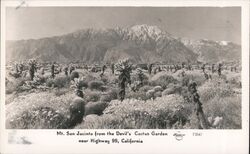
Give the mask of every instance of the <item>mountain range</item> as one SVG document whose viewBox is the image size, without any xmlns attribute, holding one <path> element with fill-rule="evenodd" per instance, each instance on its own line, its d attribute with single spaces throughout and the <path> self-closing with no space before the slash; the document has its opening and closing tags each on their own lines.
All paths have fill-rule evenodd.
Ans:
<svg viewBox="0 0 250 154">
<path fill-rule="evenodd" d="M 13 41 L 6 41 L 6 61 L 18 61 L 33 58 L 43 61 L 55 61 L 59 62 L 82 61 L 88 63 L 92 63 L 115 62 L 123 58 L 129 58 L 137 63 L 146 63 L 161 62 L 165 63 L 182 62 L 195 62 L 199 61 L 204 62 L 233 61 L 239 61 L 241 58 L 241 46 L 231 42 L 221 41 L 215 41 L 203 39 L 197 40 L 193 40 L 186 38 L 177 38 L 155 26 L 143 25 L 136 25 L 129 28 L 121 28 L 119 27 L 111 29 L 91 29 L 91 28 L 80 30 L 64 35 L 38 39 L 34 39 Z"/>
</svg>

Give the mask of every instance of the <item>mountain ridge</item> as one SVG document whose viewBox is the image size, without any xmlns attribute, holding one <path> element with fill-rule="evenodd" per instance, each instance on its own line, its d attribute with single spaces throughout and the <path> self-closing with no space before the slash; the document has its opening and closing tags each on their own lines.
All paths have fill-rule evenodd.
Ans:
<svg viewBox="0 0 250 154">
<path fill-rule="evenodd" d="M 233 43 L 210 41 L 212 40 L 204 41 L 188 41 L 184 38 L 176 39 L 172 35 L 156 26 L 149 26 L 144 24 L 142 25 L 136 25 L 129 28 L 123 28 L 119 27 L 106 29 L 97 29 L 89 28 L 76 31 L 75 32 L 62 35 L 37 39 L 10 41 L 6 41 L 6 57 L 7 61 L 19 60 L 23 60 L 32 58 L 39 59 L 43 61 L 52 61 L 67 62 L 79 60 L 89 63 L 115 62 L 122 58 L 130 58 L 135 62 L 139 63 L 152 62 L 164 62 L 166 63 L 195 61 L 200 60 L 210 62 L 215 62 L 220 60 L 238 60 L 240 57 L 238 53 L 240 53 L 240 46 Z M 230 54 L 224 59 L 220 55 L 218 59 L 219 52 L 223 51 L 222 55 L 226 53 L 230 49 Z M 217 56 L 208 56 L 210 53 Z"/>
</svg>

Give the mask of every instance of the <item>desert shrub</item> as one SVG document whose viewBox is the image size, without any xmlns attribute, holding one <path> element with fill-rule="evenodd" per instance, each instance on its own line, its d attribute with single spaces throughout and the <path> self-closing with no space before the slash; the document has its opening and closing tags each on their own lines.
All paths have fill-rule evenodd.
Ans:
<svg viewBox="0 0 250 154">
<path fill-rule="evenodd" d="M 201 85 L 206 81 L 206 78 L 203 76 L 205 75 L 199 74 L 189 74 L 184 77 L 184 81 L 188 83 L 191 81 L 195 81 L 199 87 Z"/>
<path fill-rule="evenodd" d="M 192 108 L 187 106 L 182 102 L 184 101 L 182 97 L 177 95 L 170 95 L 168 96 L 160 97 L 153 100 L 142 101 L 133 99 L 126 99 L 122 102 L 116 100 L 111 102 L 104 112 L 104 117 L 107 115 L 113 115 L 116 117 L 116 121 L 120 121 L 119 125 L 114 127 L 119 128 L 127 128 L 131 129 L 148 128 L 170 128 L 174 127 L 177 123 L 181 123 L 182 127 L 188 121 L 188 117 L 192 112 Z M 123 121 L 117 120 L 118 119 L 124 119 Z"/>
<path fill-rule="evenodd" d="M 85 107 L 85 115 L 93 114 L 102 115 L 103 113 L 103 112 L 108 105 L 107 102 L 88 102 Z"/>
<path fill-rule="evenodd" d="M 56 76 L 55 79 L 51 79 L 51 78 L 46 81 L 46 85 L 49 87 L 52 87 L 53 86 L 58 88 L 69 87 L 70 82 L 70 78 L 66 76 Z"/>
<path fill-rule="evenodd" d="M 162 92 L 160 91 L 158 91 L 154 93 L 154 96 L 157 97 L 161 97 L 162 96 Z"/>
<path fill-rule="evenodd" d="M 70 103 L 69 112 L 70 110 L 70 115 L 67 121 L 67 127 L 70 128 L 71 128 L 82 122 L 84 114 L 85 114 L 85 109 L 86 103 L 83 98 L 79 97 L 75 97 L 73 101 Z"/>
<path fill-rule="evenodd" d="M 27 81 L 29 80 L 26 78 L 16 78 L 18 79 L 13 79 L 13 80 L 8 82 L 7 84 L 6 82 L 6 94 L 10 94 L 14 92 L 15 92 L 19 93 L 24 91 L 21 87 L 24 83 L 25 85 L 26 80 Z"/>
<path fill-rule="evenodd" d="M 169 85 L 162 93 L 163 96 L 173 94 L 181 94 L 182 88 L 183 87 L 177 84 L 169 84 Z"/>
<path fill-rule="evenodd" d="M 228 83 L 236 87 L 237 88 L 241 88 L 242 84 L 241 86 L 241 77 L 240 73 L 231 73 L 227 75 L 227 79 Z"/>
<path fill-rule="evenodd" d="M 191 81 L 195 81 L 197 84 L 199 86 L 206 82 L 206 79 L 201 71 L 196 70 L 194 71 L 185 71 L 185 76 L 183 77 L 179 74 L 183 71 L 181 70 L 177 71 L 177 72 L 173 74 L 173 77 L 178 80 L 178 81 L 182 83 L 182 85 L 187 86 L 187 84 Z"/>
<path fill-rule="evenodd" d="M 118 89 L 112 89 L 110 90 L 105 94 L 101 96 L 100 101 L 105 102 L 110 102 L 110 101 L 118 98 Z"/>
<path fill-rule="evenodd" d="M 48 107 L 37 107 L 39 108 L 34 108 L 30 110 L 25 110 L 25 111 L 21 113 L 21 115 L 14 119 L 10 120 L 8 119 L 6 122 L 6 126 L 7 128 L 24 129 L 52 129 L 67 128 L 66 123 L 67 119 L 61 114 L 57 112 L 53 109 Z"/>
<path fill-rule="evenodd" d="M 153 89 L 153 87 L 148 85 L 146 85 L 142 87 L 139 89 L 139 91 L 146 92 L 151 89 Z"/>
<path fill-rule="evenodd" d="M 147 111 L 134 110 L 132 111 L 126 115 L 124 117 L 125 121 L 124 119 L 123 127 L 126 129 L 147 129 L 155 127 L 156 125 L 155 117 L 149 114 Z M 160 120 L 159 118 L 158 120 Z"/>
<path fill-rule="evenodd" d="M 80 80 L 79 83 L 79 87 L 84 88 L 88 88 L 88 83 L 86 81 Z"/>
<path fill-rule="evenodd" d="M 13 93 L 16 89 L 14 85 L 13 87 L 13 83 L 9 83 L 7 84 L 6 85 L 6 89 L 5 93 L 8 94 L 10 94 Z"/>
<path fill-rule="evenodd" d="M 49 107 L 36 107 L 29 109 L 24 110 L 21 114 L 16 117 L 11 119 L 7 119 L 6 124 L 7 128 L 13 128 L 18 129 L 16 128 L 23 129 L 57 129 L 64 128 L 62 129 L 70 128 L 74 127 L 76 124 L 81 123 L 83 118 L 84 112 L 84 107 L 85 103 L 83 99 L 81 98 L 77 98 L 72 101 L 67 109 L 69 110 L 69 116 L 64 116 L 63 114 L 59 113 L 59 110 L 54 110 L 53 108 Z"/>
<path fill-rule="evenodd" d="M 141 90 L 140 90 L 136 92 L 130 91 L 128 91 L 126 95 L 126 98 L 132 98 L 130 99 L 134 98 L 133 99 L 143 100 L 147 100 L 148 99 L 146 95 L 146 92 L 145 92 Z"/>
<path fill-rule="evenodd" d="M 79 73 L 75 71 L 73 71 L 70 75 L 70 80 L 74 80 L 75 78 L 79 78 Z"/>
<path fill-rule="evenodd" d="M 55 80 L 51 78 L 49 78 L 48 80 L 47 78 L 46 85 L 46 86 L 51 87 L 53 87 L 55 84 Z"/>
<path fill-rule="evenodd" d="M 94 80 L 96 81 L 91 81 L 88 83 L 88 87 L 92 90 L 103 90 L 103 88 L 102 88 L 104 84 L 104 82 L 102 81 Z"/>
<path fill-rule="evenodd" d="M 164 89 L 160 86 L 156 86 L 152 89 L 156 92 L 158 92 L 163 90 Z"/>
<path fill-rule="evenodd" d="M 41 84 L 46 83 L 47 79 L 48 81 L 49 76 L 47 75 L 40 75 L 36 76 L 38 77 Z"/>
<path fill-rule="evenodd" d="M 24 95 L 16 97 L 15 98 L 11 103 L 7 104 L 6 105 L 6 121 L 15 121 L 15 119 L 21 116 L 23 112 L 28 111 L 26 112 L 30 111 L 35 108 L 44 107 L 48 107 L 53 109 L 59 113 L 60 113 L 66 116 L 69 115 L 69 106 L 72 101 L 75 97 L 75 95 L 73 94 L 67 93 L 58 97 L 55 97 L 54 93 L 48 92 L 41 92 L 37 93 L 31 93 Z"/>
<path fill-rule="evenodd" d="M 59 76 L 57 77 L 56 77 L 54 81 L 55 85 L 55 87 L 61 88 L 64 87 L 68 87 L 70 82 L 70 78 L 66 76 Z"/>
<path fill-rule="evenodd" d="M 52 118 L 52 119 L 47 120 L 56 114 L 63 115 L 63 119 L 66 120 L 66 128 L 71 128 L 78 123 L 82 121 L 82 117 L 84 113 L 83 111 L 85 102 L 81 97 L 77 97 L 73 94 L 68 94 L 62 95 L 56 98 L 53 93 L 43 92 L 41 93 L 37 93 L 27 94 L 26 96 L 18 97 L 11 103 L 6 105 L 6 124 L 7 128 L 48 128 L 62 128 L 58 123 L 60 120 Z M 38 109 L 46 108 L 46 112 L 38 110 Z M 81 110 L 81 112 L 78 111 Z"/>
<path fill-rule="evenodd" d="M 208 82 L 206 83 L 200 87 L 198 88 L 202 103 L 203 102 L 207 102 L 211 99 L 212 99 L 217 96 L 221 97 L 222 98 L 236 95 L 234 94 L 234 90 L 231 87 L 231 86 L 225 83 Z"/>
<path fill-rule="evenodd" d="M 155 92 L 152 88 L 152 90 L 148 90 L 146 93 L 146 98 L 149 99 L 153 98 L 154 100 L 155 96 L 155 94 L 154 96 Z"/>
<path fill-rule="evenodd" d="M 100 97 L 101 93 L 96 91 L 87 91 L 85 92 L 86 100 L 87 102 L 92 101 L 92 102 L 96 102 L 100 100 Z"/>
<path fill-rule="evenodd" d="M 101 77 L 101 81 L 105 83 L 106 85 L 109 81 L 108 77 L 104 75 L 104 76 Z"/>
<path fill-rule="evenodd" d="M 241 95 L 237 94 L 235 94 L 234 90 L 232 87 L 232 85 L 224 82 L 220 79 L 216 80 L 218 81 L 208 82 L 207 82 L 201 86 L 198 90 L 200 95 L 200 99 L 203 104 L 203 109 L 206 115 L 213 118 L 217 117 L 221 117 L 223 118 L 222 123 L 222 128 L 225 129 L 233 128 L 237 129 L 241 128 Z"/>
<path fill-rule="evenodd" d="M 222 128 L 225 129 L 240 129 L 241 127 L 241 96 L 229 97 L 222 98 L 218 96 L 216 96 L 208 102 L 203 105 L 204 112 L 210 117 L 223 117 L 222 124 Z"/>
<path fill-rule="evenodd" d="M 181 80 L 181 85 L 184 86 L 188 86 L 191 81 L 193 81 L 192 75 L 191 77 L 189 76 L 184 76 Z"/>
<path fill-rule="evenodd" d="M 137 71 L 131 75 L 131 80 L 134 81 L 138 81 L 142 82 L 143 85 L 147 85 L 148 83 L 149 78 L 148 74 L 146 74 L 143 70 L 139 69 L 134 70 Z"/>
<path fill-rule="evenodd" d="M 153 101 L 151 100 L 143 101 L 132 99 L 126 99 L 122 102 L 116 100 L 111 102 L 105 110 L 103 115 L 99 116 L 89 115 L 84 118 L 84 122 L 77 126 L 76 128 L 81 129 L 98 129 L 102 128 L 109 129 L 158 129 L 173 128 L 178 124 L 178 128 L 182 128 L 186 123 L 191 112 L 190 108 L 181 107 L 182 98 L 176 95 L 172 95 L 162 98 L 158 98 Z"/>
<path fill-rule="evenodd" d="M 83 78 L 83 79 L 86 83 L 90 83 L 89 82 L 97 80 L 97 76 L 96 78 L 93 73 L 90 73 L 86 74 Z"/>
<path fill-rule="evenodd" d="M 155 120 L 155 118 L 144 111 L 132 111 L 132 112 L 123 117 L 119 116 L 105 115 L 99 116 L 89 115 L 84 118 L 84 123 L 83 123 L 75 128 L 79 129 L 141 129 L 150 128 L 150 126 L 154 126 Z"/>
<path fill-rule="evenodd" d="M 149 82 L 150 85 L 153 86 L 160 86 L 164 89 L 169 85 L 167 84 L 173 83 L 177 83 L 177 81 L 174 77 L 163 72 L 164 73 L 160 72 L 153 76 Z"/>
<path fill-rule="evenodd" d="M 69 90 L 64 88 L 62 89 L 56 89 L 54 92 L 55 96 L 59 96 L 64 95 L 69 92 Z"/>
<path fill-rule="evenodd" d="M 88 115 L 84 118 L 84 122 L 83 122 L 75 127 L 77 129 L 109 129 L 120 129 L 125 128 L 120 124 L 122 123 L 121 120 L 124 120 L 117 117 L 112 116 L 114 115 L 105 115 L 99 116 L 95 114 L 90 114 L 92 115 Z"/>
</svg>

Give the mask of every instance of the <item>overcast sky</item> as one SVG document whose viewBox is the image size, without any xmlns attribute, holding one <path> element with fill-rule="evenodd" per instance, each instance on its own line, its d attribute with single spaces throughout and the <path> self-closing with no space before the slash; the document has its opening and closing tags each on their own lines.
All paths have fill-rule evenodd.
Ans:
<svg viewBox="0 0 250 154">
<path fill-rule="evenodd" d="M 241 42 L 241 11 L 239 7 L 228 7 L 224 8 L 206 7 L 196 7 L 190 8 L 163 7 L 159 8 L 155 7 L 79 7 L 42 7 L 24 8 L 14 9 L 16 8 L 7 8 L 6 13 L 6 34 L 7 40 L 33 39 L 58 35 L 69 33 L 80 29 L 89 28 L 113 28 L 118 26 L 123 27 L 128 27 L 139 24 L 155 25 L 175 36 L 182 37 L 187 37 L 193 39 L 197 39 L 204 38 L 214 40 L 220 40 L 231 41 L 240 44 Z"/>
</svg>

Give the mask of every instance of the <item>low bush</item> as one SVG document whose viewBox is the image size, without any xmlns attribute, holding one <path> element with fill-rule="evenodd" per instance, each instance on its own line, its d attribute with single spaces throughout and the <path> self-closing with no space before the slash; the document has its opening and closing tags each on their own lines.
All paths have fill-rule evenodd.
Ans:
<svg viewBox="0 0 250 154">
<path fill-rule="evenodd" d="M 240 96 L 232 97 L 226 97 L 222 98 L 218 96 L 215 97 L 206 103 L 204 103 L 203 108 L 204 111 L 207 115 L 207 117 L 214 117 L 212 118 L 219 117 L 223 117 L 222 124 L 222 129 L 241 129 L 241 98 Z"/>
<path fill-rule="evenodd" d="M 85 94 L 86 98 L 85 98 L 87 102 L 93 101 L 91 102 L 96 102 L 100 100 L 101 94 L 100 92 L 92 91 L 86 91 Z"/>
<path fill-rule="evenodd" d="M 73 82 L 75 78 L 79 78 L 79 73 L 75 71 L 73 71 L 70 75 L 70 80 L 73 80 Z"/>
<path fill-rule="evenodd" d="M 147 100 L 148 99 L 146 95 L 146 92 L 145 92 L 141 90 L 140 90 L 136 92 L 130 91 L 128 91 L 126 95 L 126 98 L 134 99 L 143 100 Z"/>
<path fill-rule="evenodd" d="M 148 85 L 146 85 L 142 87 L 139 89 L 139 91 L 146 92 L 151 89 L 153 89 L 153 87 Z"/>
<path fill-rule="evenodd" d="M 163 96 L 173 94 L 182 94 L 182 86 L 178 84 L 169 84 L 168 86 L 162 93 Z"/>
<path fill-rule="evenodd" d="M 64 95 L 69 92 L 69 90 L 65 88 L 61 89 L 55 89 L 54 92 L 55 96 L 59 97 L 58 96 Z"/>
<path fill-rule="evenodd" d="M 11 103 L 7 104 L 6 105 L 6 121 L 10 122 L 11 121 L 15 121 L 15 119 L 21 116 L 25 111 L 29 112 L 35 108 L 44 107 L 48 107 L 53 109 L 57 112 L 62 114 L 66 116 L 69 115 L 69 108 L 70 104 L 75 97 L 75 95 L 70 93 L 67 93 L 58 97 L 55 97 L 55 93 L 49 91 L 47 92 L 31 93 L 24 95 L 15 97 L 15 98 Z"/>
<path fill-rule="evenodd" d="M 55 80 L 51 78 L 49 78 L 48 80 L 47 78 L 46 85 L 46 86 L 50 87 L 54 87 L 55 85 Z"/>
<path fill-rule="evenodd" d="M 24 83 L 25 85 L 26 80 L 27 81 L 29 80 L 26 78 L 16 78 L 18 79 L 13 79 L 13 80 L 6 83 L 6 94 L 10 94 L 14 92 L 19 92 L 17 93 L 23 92 L 22 88 L 21 87 Z"/>
<path fill-rule="evenodd" d="M 206 79 L 202 72 L 197 70 L 193 71 L 185 71 L 185 76 L 183 77 L 180 75 L 182 71 L 183 70 L 181 70 L 177 71 L 177 72 L 173 74 L 173 77 L 179 81 L 181 83 L 182 83 L 183 86 L 187 86 L 190 81 L 194 81 L 196 82 L 198 86 L 200 86 L 207 81 L 206 80 Z"/>
<path fill-rule="evenodd" d="M 108 105 L 108 103 L 106 102 L 88 102 L 85 107 L 85 115 L 94 114 L 98 115 L 102 115 L 103 113 L 103 112 Z"/>
<path fill-rule="evenodd" d="M 57 113 L 54 109 L 47 107 L 40 107 L 29 110 L 25 110 L 24 112 L 22 112 L 20 116 L 16 118 L 9 121 L 7 119 L 6 126 L 7 128 L 24 129 L 52 129 L 67 128 L 66 125 L 66 123 L 67 119 L 61 114 Z"/>
<path fill-rule="evenodd" d="M 55 87 L 61 88 L 64 87 L 69 87 L 70 79 L 69 77 L 65 76 L 59 76 L 57 77 L 56 77 L 54 81 L 55 85 Z"/>
<path fill-rule="evenodd" d="M 242 85 L 241 80 L 241 75 L 238 73 L 231 73 L 227 75 L 227 80 L 230 85 L 231 83 L 231 85 L 236 87 L 237 88 L 241 88 Z"/>
<path fill-rule="evenodd" d="M 58 88 L 69 87 L 70 83 L 70 77 L 64 76 L 56 76 L 55 79 L 49 78 L 48 80 L 47 78 L 46 85 L 49 87 L 53 87 L 53 86 Z"/>
<path fill-rule="evenodd" d="M 80 80 L 79 83 L 79 88 L 88 88 L 88 83 L 86 81 L 82 80 Z"/>
<path fill-rule="evenodd" d="M 152 101 L 152 100 L 143 101 L 132 99 L 126 99 L 122 102 L 116 100 L 111 102 L 105 110 L 103 115 L 99 116 L 89 115 L 84 118 L 84 123 L 80 124 L 75 128 L 81 129 L 79 128 L 86 129 L 161 129 L 172 128 L 178 126 L 178 128 L 182 128 L 186 124 L 189 119 L 188 118 L 192 112 L 190 107 L 184 108 L 182 104 L 182 98 L 176 95 L 172 95 L 162 98 L 158 98 Z"/>
<path fill-rule="evenodd" d="M 201 99 L 202 102 L 207 102 L 217 96 L 222 98 L 227 97 L 233 96 L 235 95 L 234 91 L 231 86 L 227 84 L 222 82 L 222 83 L 213 82 L 211 81 L 206 83 L 200 87 L 198 89 Z"/>
<path fill-rule="evenodd" d="M 100 97 L 100 101 L 105 102 L 110 102 L 110 101 L 118 98 L 118 89 L 113 89 L 109 90 L 106 94 L 102 94 L 101 99 Z"/>
<path fill-rule="evenodd" d="M 149 82 L 150 85 L 153 86 L 160 86 L 164 89 L 167 89 L 165 88 L 169 85 L 167 84 L 173 83 L 177 83 L 177 80 L 172 76 L 163 72 L 160 72 L 153 76 Z"/>
<path fill-rule="evenodd" d="M 91 81 L 88 83 L 88 87 L 92 90 L 103 90 L 102 86 L 103 87 L 104 86 L 104 82 L 102 81 L 94 80 L 96 81 Z"/>
</svg>

